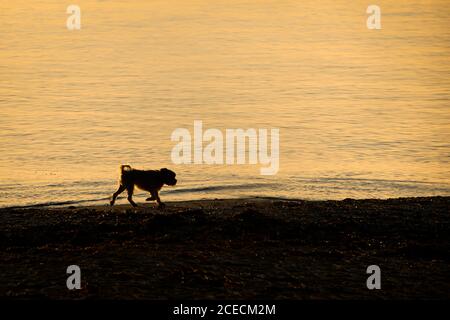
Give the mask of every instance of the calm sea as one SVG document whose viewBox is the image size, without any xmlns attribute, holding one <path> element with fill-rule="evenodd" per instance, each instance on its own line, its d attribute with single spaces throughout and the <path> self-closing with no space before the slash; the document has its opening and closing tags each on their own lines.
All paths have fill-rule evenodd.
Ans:
<svg viewBox="0 0 450 320">
<path fill-rule="evenodd" d="M 119 164 L 128 163 L 138 168 L 171 168 L 178 173 L 179 185 L 162 191 L 162 200 L 174 200 L 262 196 L 311 199 L 380 198 L 412 196 L 450 195 L 450 2 L 446 0 L 430 1 L 380 0 L 382 30 L 368 30 L 366 25 L 368 1 L 345 1 L 251 0 L 75 1 L 81 7 L 81 30 L 70 31 L 66 29 L 67 7 L 71 1 L 0 1 L 0 207 L 47 203 L 102 204 L 116 188 Z M 175 128 L 188 128 L 192 133 L 194 120 L 202 120 L 205 129 L 250 128 L 280 128 L 280 170 L 276 176 L 260 176 L 260 165 L 173 165 L 169 154 L 175 143 L 169 138 Z M 137 198 L 140 202 L 146 194 L 139 192 Z"/>
</svg>

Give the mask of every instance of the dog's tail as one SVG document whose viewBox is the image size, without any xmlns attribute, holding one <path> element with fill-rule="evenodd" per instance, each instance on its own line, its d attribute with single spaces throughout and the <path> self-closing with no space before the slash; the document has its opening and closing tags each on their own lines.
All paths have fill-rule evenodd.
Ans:
<svg viewBox="0 0 450 320">
<path fill-rule="evenodd" d="M 122 174 L 127 171 L 131 171 L 132 169 L 130 165 L 121 165 L 120 168 L 121 175 Z"/>
<path fill-rule="evenodd" d="M 133 170 L 131 166 L 129 165 L 121 165 L 120 168 L 120 184 L 122 185 L 127 182 L 125 181 L 128 180 L 129 174 Z"/>
</svg>

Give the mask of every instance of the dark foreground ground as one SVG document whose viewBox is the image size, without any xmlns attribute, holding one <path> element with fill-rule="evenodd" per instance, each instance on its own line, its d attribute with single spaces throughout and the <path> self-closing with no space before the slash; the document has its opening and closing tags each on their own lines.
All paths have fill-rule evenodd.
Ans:
<svg viewBox="0 0 450 320">
<path fill-rule="evenodd" d="M 165 210 L 159 210 L 148 204 L 136 210 L 128 206 L 49 209 L 0 209 L 0 297 L 70 299 L 74 298 L 177 299 L 425 299 L 450 299 L 450 230 L 449 197 L 434 197 L 385 200 L 303 201 L 288 201 L 265 199 L 200 201 L 169 203 Z M 66 267 L 73 264 L 80 266 L 82 277 L 82 290 L 69 291 L 66 287 Z M 366 267 L 374 264 L 381 267 L 381 290 L 368 290 L 366 286 Z"/>
</svg>

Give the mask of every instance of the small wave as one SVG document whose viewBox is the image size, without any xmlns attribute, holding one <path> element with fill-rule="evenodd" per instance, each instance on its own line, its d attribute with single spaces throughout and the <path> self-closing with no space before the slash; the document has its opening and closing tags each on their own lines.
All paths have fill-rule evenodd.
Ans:
<svg viewBox="0 0 450 320">
<path fill-rule="evenodd" d="M 350 181 L 370 183 L 389 183 L 396 184 L 394 183 L 403 184 L 411 184 L 432 185 L 447 185 L 447 183 L 442 182 L 430 181 L 408 180 L 383 179 L 371 178 L 362 178 L 340 177 L 331 177 L 303 178 L 299 177 L 293 179 L 296 181 L 317 182 L 330 183 L 341 181 Z"/>
<path fill-rule="evenodd" d="M 192 193 L 210 191 L 234 190 L 244 190 L 242 189 L 248 190 L 253 189 L 273 187 L 277 185 L 273 183 L 269 184 L 265 183 L 254 183 L 252 184 L 241 184 L 225 185 L 221 185 L 202 187 L 196 187 L 181 189 L 165 190 L 161 193 L 171 194 L 188 193 Z"/>
<path fill-rule="evenodd" d="M 76 187 L 74 188 L 87 187 L 101 187 L 107 185 L 114 185 L 118 180 L 106 180 L 88 181 L 80 180 L 78 181 L 71 181 L 60 183 L 43 183 L 17 184 L 19 183 L 12 184 L 6 183 L 4 184 L 0 183 L 0 191 L 7 190 L 18 186 L 23 187 L 35 188 L 48 189 L 71 188 Z"/>
<path fill-rule="evenodd" d="M 2 207 L 2 209 L 18 209 L 37 208 L 54 206 L 75 205 L 85 203 L 101 201 L 109 200 L 110 198 L 111 197 L 106 197 L 104 198 L 91 199 L 81 200 L 74 200 L 47 202 L 34 204 L 26 205 L 14 206 Z"/>
</svg>

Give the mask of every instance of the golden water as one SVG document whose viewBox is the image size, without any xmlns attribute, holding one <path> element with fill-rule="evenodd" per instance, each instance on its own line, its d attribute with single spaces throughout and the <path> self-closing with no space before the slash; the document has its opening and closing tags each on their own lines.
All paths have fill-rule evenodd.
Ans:
<svg viewBox="0 0 450 320">
<path fill-rule="evenodd" d="M 366 25 L 368 1 L 286 1 L 282 0 L 182 1 L 76 1 L 81 9 L 81 30 L 68 31 L 66 25 L 68 3 L 57 1 L 0 1 L 0 206 L 66 201 L 102 200 L 115 190 L 119 164 L 128 163 L 141 168 L 169 167 L 178 172 L 179 185 L 163 195 L 166 200 L 226 197 L 263 196 L 323 199 L 450 195 L 450 76 L 450 2 L 446 0 L 432 1 L 378 1 L 382 15 L 382 30 L 368 30 Z M 173 130 L 182 126 L 192 130 L 193 120 L 202 120 L 205 128 L 280 128 L 280 172 L 274 176 L 259 176 L 259 166 L 173 165 L 169 156 L 174 143 L 169 139 Z"/>
</svg>

